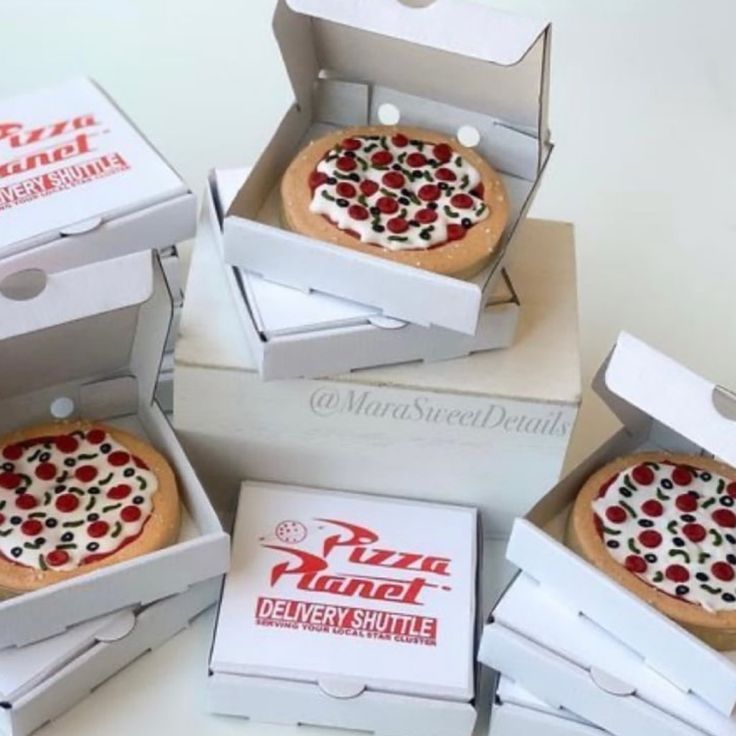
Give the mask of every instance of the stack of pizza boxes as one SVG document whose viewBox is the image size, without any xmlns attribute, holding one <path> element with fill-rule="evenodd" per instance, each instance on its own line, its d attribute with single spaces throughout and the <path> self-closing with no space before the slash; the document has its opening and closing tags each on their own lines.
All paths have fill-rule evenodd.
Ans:
<svg viewBox="0 0 736 736">
<path fill-rule="evenodd" d="M 182 507 L 181 533 L 172 546 L 40 589 L 0 600 L 0 730 L 13 735 L 26 734 L 58 715 L 129 662 L 166 640 L 214 601 L 228 562 L 230 542 L 154 394 L 172 316 L 172 299 L 164 272 L 172 270 L 172 245 L 192 235 L 196 200 L 178 175 L 97 85 L 84 78 L 0 102 L 0 435 L 60 419 L 82 418 L 102 421 L 133 433 L 160 451 L 175 471 Z M 35 526 L 58 524 L 58 519 L 38 517 Z M 9 518 L 8 498 L 3 501 L 3 518 Z M 42 533 L 28 544 L 43 544 Z"/>
<path fill-rule="evenodd" d="M 386 0 L 278 0 L 273 26 L 296 97 L 251 171 L 214 171 L 207 186 L 176 351 L 173 421 L 219 510 L 237 512 L 232 570 L 225 586 L 210 665 L 210 709 L 260 720 L 344 727 L 386 734 L 470 734 L 475 720 L 478 680 L 474 664 L 475 616 L 452 614 L 451 590 L 473 588 L 478 566 L 460 563 L 481 554 L 462 545 L 457 532 L 437 535 L 461 509 L 480 508 L 484 537 L 508 534 L 512 521 L 558 478 L 580 400 L 572 227 L 525 218 L 551 151 L 546 121 L 550 29 L 547 23 L 507 16 L 474 2 Z M 464 281 L 315 240 L 288 230 L 281 221 L 280 184 L 285 171 L 310 137 L 356 124 L 395 122 L 430 129 L 467 142 L 500 171 L 508 192 L 510 220 L 495 260 L 476 278 Z M 439 636 L 411 644 L 370 630 L 376 611 L 404 617 L 416 627 L 438 625 Z M 412 573 L 428 588 L 421 604 L 436 607 L 425 623 L 402 602 L 399 586 L 378 606 L 374 586 L 409 579 Z M 428 557 L 453 558 L 453 582 L 420 567 Z M 447 648 L 462 654 L 464 665 L 441 666 Z M 339 513 L 323 509 L 325 491 L 341 499 Z M 415 522 L 430 506 L 437 515 L 430 525 Z M 466 515 L 465 545 L 474 538 L 472 515 Z M 274 513 L 269 500 L 285 494 L 291 495 Z M 361 504 L 369 495 L 377 510 L 368 512 Z"/>
<path fill-rule="evenodd" d="M 491 736 L 537 732 L 583 736 L 646 734 L 656 736 L 723 736 L 736 734 L 736 652 L 719 653 L 582 558 L 568 546 L 568 516 L 578 493 L 589 477 L 608 462 L 645 449 L 716 457 L 736 465 L 736 397 L 628 334 L 622 333 L 592 385 L 624 426 L 540 500 L 528 514 L 515 523 L 506 556 L 520 570 L 491 613 L 484 630 L 478 658 L 501 674 L 491 721 Z M 674 538 L 666 553 L 668 562 L 689 559 L 681 539 Z"/>
</svg>

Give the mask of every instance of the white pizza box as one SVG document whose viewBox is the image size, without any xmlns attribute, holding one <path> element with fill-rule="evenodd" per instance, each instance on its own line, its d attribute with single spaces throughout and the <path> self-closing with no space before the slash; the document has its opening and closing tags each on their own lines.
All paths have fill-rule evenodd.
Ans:
<svg viewBox="0 0 736 736">
<path fill-rule="evenodd" d="M 429 362 L 464 356 L 477 351 L 506 347 L 513 341 L 520 309 L 518 299 L 507 275 L 496 285 L 480 318 L 475 335 L 467 335 L 438 327 L 427 328 L 382 316 L 378 309 L 317 292 L 305 292 L 268 281 L 253 273 L 226 264 L 226 275 L 233 298 L 260 375 L 266 380 L 333 375 L 361 368 L 422 360 Z M 216 171 L 206 191 L 201 224 L 203 238 L 215 239 L 218 250 L 222 249 L 222 213 L 226 210 L 246 175 L 247 169 Z"/>
<path fill-rule="evenodd" d="M 187 539 L 169 547 L 62 583 L 0 602 L 0 647 L 23 645 L 64 631 L 68 626 L 128 606 L 146 603 L 187 590 L 191 585 L 223 573 L 228 567 L 229 542 L 207 496 L 168 421 L 153 397 L 163 347 L 171 317 L 171 302 L 156 252 L 140 252 L 46 275 L 36 270 L 19 272 L 0 281 L 0 434 L 53 419 L 78 416 L 108 422 L 133 432 L 159 449 L 175 470 L 184 512 L 184 526 L 192 528 Z"/>
<path fill-rule="evenodd" d="M 586 562 L 562 543 L 568 513 L 580 488 L 593 472 L 614 458 L 644 449 L 658 448 L 695 453 L 710 453 L 732 464 L 736 463 L 736 402 L 734 396 L 628 334 L 622 332 L 610 356 L 594 380 L 593 386 L 625 425 L 555 487 L 523 518 L 515 522 L 507 552 L 508 559 L 544 587 L 554 591 L 566 604 L 591 620 L 631 648 L 645 663 L 686 693 L 691 692 L 724 714 L 730 714 L 736 703 L 736 665 Z"/>
<path fill-rule="evenodd" d="M 544 736 L 607 736 L 605 732 L 593 724 L 580 718 L 565 708 L 551 707 L 504 674 L 499 677 L 491 715 L 489 736 L 531 736 L 535 734 L 544 734 Z"/>
<path fill-rule="evenodd" d="M 225 255 L 227 262 L 286 285 L 323 292 L 378 308 L 384 315 L 425 326 L 434 325 L 473 335 L 484 303 L 484 293 L 498 275 L 509 243 L 530 204 L 551 150 L 547 125 L 550 29 L 549 23 L 505 14 L 469 0 L 437 0 L 419 3 L 408 0 L 278 0 L 273 27 L 296 97 L 238 194 L 225 220 Z M 363 254 L 287 231 L 280 222 L 279 185 L 283 173 L 298 151 L 313 137 L 348 125 L 387 122 L 384 111 L 398 111 L 402 124 L 417 125 L 454 136 L 460 128 L 471 127 L 479 142 L 476 149 L 501 173 L 509 194 L 510 217 L 497 259 L 472 281 L 463 281 Z"/>
<path fill-rule="evenodd" d="M 26 736 L 69 710 L 99 685 L 142 655 L 155 649 L 186 627 L 192 619 L 216 602 L 221 586 L 221 578 L 217 577 L 191 586 L 187 591 L 144 606 L 129 608 L 74 626 L 64 633 L 21 648 L 0 651 L 0 732 L 8 736 Z"/>
<path fill-rule="evenodd" d="M 143 249 L 162 248 L 193 236 L 196 220 L 196 199 L 182 179 L 104 91 L 90 79 L 80 78 L 0 101 L 0 209 L 3 225 L 0 235 L 0 278 L 21 268 L 41 267 L 50 272 Z"/>
<path fill-rule="evenodd" d="M 246 482 L 242 486 L 233 536 L 233 560 L 223 588 L 210 658 L 208 686 L 209 708 L 212 712 L 244 716 L 256 721 L 348 728 L 393 736 L 470 734 L 475 723 L 478 538 L 478 511 L 469 507 L 439 505 L 291 486 Z"/>
<path fill-rule="evenodd" d="M 183 268 L 177 246 L 170 246 L 163 250 L 159 250 L 161 257 L 161 263 L 172 298 L 175 311 L 182 306 L 184 297 L 183 278 Z"/>
<path fill-rule="evenodd" d="M 511 585 L 496 606 L 484 633 L 480 654 L 483 660 L 510 677 L 550 706 L 572 712 L 609 733 L 619 736 L 642 734 L 653 736 L 732 736 L 736 733 L 736 717 L 719 712 L 694 692 L 686 692 L 650 667 L 646 660 L 623 642 L 616 632 L 610 633 L 572 606 L 549 587 L 522 573 Z"/>
<path fill-rule="evenodd" d="M 155 392 L 155 397 L 158 404 L 165 413 L 170 416 L 173 414 L 174 387 L 174 351 L 165 353 L 162 361 Z"/>
</svg>

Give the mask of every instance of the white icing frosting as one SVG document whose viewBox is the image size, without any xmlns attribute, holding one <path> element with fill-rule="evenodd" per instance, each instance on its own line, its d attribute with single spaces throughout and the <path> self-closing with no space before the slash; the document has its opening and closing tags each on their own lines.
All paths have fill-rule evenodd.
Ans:
<svg viewBox="0 0 736 736">
<path fill-rule="evenodd" d="M 153 509 L 152 498 L 158 487 L 156 476 L 100 428 L 93 428 L 85 433 L 80 430 L 51 437 L 46 437 L 0 448 L 0 554 L 8 560 L 30 568 L 70 571 L 89 561 L 89 557 L 107 556 L 140 534 Z"/>
<path fill-rule="evenodd" d="M 468 228 L 489 216 L 489 210 L 481 195 L 474 191 L 482 181 L 480 173 L 447 144 L 443 144 L 447 162 L 435 157 L 436 144 L 412 139 L 399 146 L 402 136 L 376 136 L 354 136 L 331 149 L 319 163 L 316 170 L 328 179 L 314 188 L 310 211 L 324 216 L 340 229 L 354 232 L 362 242 L 375 244 L 390 250 L 426 249 L 451 240 L 459 240 Z M 420 190 L 427 185 L 439 187 L 439 196 L 430 200 L 422 196 Z M 380 200 L 387 197 L 395 201 L 395 212 L 379 212 Z M 379 185 L 375 193 L 366 194 L 359 188 L 365 180 Z M 399 173 L 404 181 L 398 186 L 387 185 L 384 178 L 388 174 L 395 178 Z M 423 222 L 420 212 L 432 208 L 437 218 L 431 222 Z M 351 170 L 341 170 L 340 163 L 344 157 L 352 158 L 355 167 Z M 338 191 L 342 182 L 355 188 L 355 195 L 348 196 Z M 386 159 L 390 155 L 391 160 L 383 165 L 376 165 L 372 159 L 379 151 Z M 358 207 L 366 216 L 364 220 L 355 216 L 351 207 Z M 413 165 L 412 156 L 426 159 L 422 165 Z M 463 231 L 447 232 L 450 224 L 463 227 Z M 457 195 L 466 200 L 461 207 L 453 198 Z M 409 226 L 403 229 L 397 218 Z"/>
<path fill-rule="evenodd" d="M 649 462 L 642 465 L 630 467 L 613 476 L 603 495 L 592 503 L 593 510 L 602 523 L 602 538 L 611 556 L 645 582 L 675 598 L 702 606 L 706 611 L 736 610 L 736 482 L 698 467 Z M 655 545 L 658 534 L 661 541 Z"/>
</svg>

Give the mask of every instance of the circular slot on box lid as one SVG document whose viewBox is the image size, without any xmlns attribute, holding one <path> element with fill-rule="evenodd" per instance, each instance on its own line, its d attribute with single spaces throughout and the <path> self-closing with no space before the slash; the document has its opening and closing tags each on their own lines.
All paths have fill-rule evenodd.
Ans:
<svg viewBox="0 0 736 736">
<path fill-rule="evenodd" d="M 437 0 L 398 0 L 401 4 L 405 6 L 410 8 L 419 9 L 426 8 L 434 4 Z"/>
<path fill-rule="evenodd" d="M 344 679 L 332 678 L 323 678 L 318 680 L 317 685 L 323 693 L 330 697 L 337 699 L 351 699 L 360 696 L 365 690 L 365 684 Z"/>
<path fill-rule="evenodd" d="M 379 106 L 377 113 L 380 123 L 384 125 L 395 125 L 399 123 L 401 116 L 399 108 L 395 105 L 391 103 L 384 103 Z"/>
<path fill-rule="evenodd" d="M 369 318 L 369 323 L 374 326 L 383 329 L 387 329 L 391 330 L 398 329 L 405 327 L 407 323 L 403 321 L 381 315 L 377 315 Z"/>
<path fill-rule="evenodd" d="M 717 412 L 724 418 L 731 421 L 736 421 L 736 393 L 730 391 L 720 386 L 714 386 L 712 393 L 712 402 Z"/>
<path fill-rule="evenodd" d="M 61 396 L 52 401 L 49 408 L 51 415 L 57 419 L 65 419 L 69 417 L 74 413 L 75 407 L 74 401 L 70 398 L 65 396 Z"/>
<path fill-rule="evenodd" d="M 136 618 L 131 609 L 120 613 L 111 621 L 95 634 L 96 641 L 108 643 L 118 641 L 128 635 L 134 629 L 136 622 Z"/>
<path fill-rule="evenodd" d="M 590 676 L 594 683 L 601 689 L 609 694 L 621 697 L 631 696 L 635 694 L 636 690 L 633 686 L 624 682 L 602 670 L 592 666 L 590 670 Z"/>
<path fill-rule="evenodd" d="M 474 148 L 480 143 L 481 137 L 480 132 L 474 126 L 468 125 L 464 125 L 459 128 L 457 132 L 457 139 L 462 145 L 468 148 Z"/>
<path fill-rule="evenodd" d="M 69 236 L 85 234 L 95 230 L 101 226 L 103 221 L 102 216 L 97 216 L 64 227 L 59 232 L 61 236 Z"/>
<path fill-rule="evenodd" d="M 47 277 L 44 271 L 37 269 L 27 269 L 6 276 L 0 283 L 0 294 L 9 299 L 16 301 L 26 301 L 35 298 L 43 292 L 47 283 Z"/>
</svg>

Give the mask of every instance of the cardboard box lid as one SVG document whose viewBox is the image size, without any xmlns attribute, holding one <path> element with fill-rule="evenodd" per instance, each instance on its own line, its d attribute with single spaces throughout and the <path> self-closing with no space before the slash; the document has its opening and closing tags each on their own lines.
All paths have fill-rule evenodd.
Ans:
<svg viewBox="0 0 736 736">
<path fill-rule="evenodd" d="M 242 487 L 234 532 L 231 571 L 226 576 L 209 667 L 217 673 L 311 682 L 333 698 L 353 698 L 368 690 L 468 702 L 474 698 L 475 609 L 477 554 L 477 514 L 474 508 L 431 504 L 264 483 L 245 483 Z M 443 528 L 439 538 L 433 530 Z"/>
<path fill-rule="evenodd" d="M 624 424 L 635 431 L 652 420 L 736 467 L 736 396 L 684 367 L 676 361 L 629 334 L 622 332 L 607 360 L 594 378 L 593 387 Z"/>
<path fill-rule="evenodd" d="M 188 193 L 188 187 L 102 89 L 89 79 L 79 78 L 51 87 L 0 101 L 0 208 L 3 224 L 0 234 L 0 258 L 25 251 L 63 236 L 91 232 L 105 222 Z"/>
<path fill-rule="evenodd" d="M 274 28 L 298 103 L 309 110 L 315 81 L 321 76 L 336 77 L 344 81 L 370 82 L 489 115 L 512 127 L 529 132 L 543 144 L 547 142 L 546 97 L 547 46 L 550 34 L 549 23 L 499 12 L 479 3 L 462 0 L 350 0 L 281 0 L 275 13 Z M 427 74 L 428 65 L 432 65 L 433 73 Z"/>
<path fill-rule="evenodd" d="M 495 632 L 481 647 L 481 656 L 498 666 L 510 666 L 512 677 L 549 705 L 564 707 L 618 736 L 629 736 L 633 733 L 645 733 L 649 736 L 696 735 L 706 733 L 712 736 L 733 736 L 736 732 L 736 720 L 719 712 L 693 693 L 685 693 L 651 668 L 639 655 L 592 621 L 566 605 L 555 593 L 522 573 L 509 588 L 494 610 L 492 627 L 502 627 L 498 640 Z"/>
<path fill-rule="evenodd" d="M 95 403 L 95 384 L 109 378 L 135 378 L 134 385 L 121 380 L 117 398 L 130 409 L 130 402 L 148 401 L 152 399 L 171 314 L 171 301 L 157 256 L 148 251 L 47 275 L 37 270 L 17 272 L 0 283 L 0 406 L 7 401 L 22 401 L 36 391 L 56 386 L 75 386 L 78 395 L 69 398 Z M 11 429 L 0 415 L 0 431 Z M 105 400 L 114 403 L 117 399 L 108 393 Z M 40 288 L 41 292 L 29 299 Z"/>
</svg>

